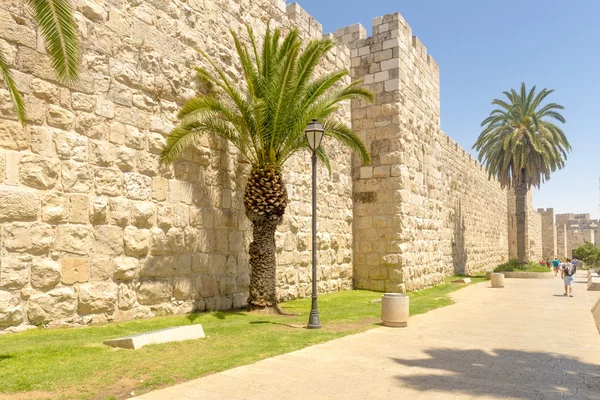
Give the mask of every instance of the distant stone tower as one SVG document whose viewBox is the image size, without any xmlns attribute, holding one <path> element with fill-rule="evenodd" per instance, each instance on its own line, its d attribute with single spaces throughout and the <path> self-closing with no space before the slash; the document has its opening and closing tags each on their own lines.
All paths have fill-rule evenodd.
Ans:
<svg viewBox="0 0 600 400">
<path fill-rule="evenodd" d="M 553 208 L 544 209 L 540 207 L 537 211 L 541 214 L 542 230 L 542 257 L 545 259 L 552 259 L 557 256 L 557 233 L 556 226 L 554 222 L 554 212 Z"/>
</svg>

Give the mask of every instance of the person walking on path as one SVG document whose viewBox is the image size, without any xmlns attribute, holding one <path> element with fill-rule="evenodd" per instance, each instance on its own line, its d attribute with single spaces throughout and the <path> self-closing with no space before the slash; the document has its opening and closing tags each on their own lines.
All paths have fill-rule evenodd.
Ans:
<svg viewBox="0 0 600 400">
<path fill-rule="evenodd" d="M 564 296 L 568 296 L 573 297 L 573 284 L 574 278 L 573 276 L 576 272 L 576 266 L 567 260 L 567 261 L 564 265 L 561 271 L 561 276 L 564 281 L 565 291 Z"/>
<path fill-rule="evenodd" d="M 552 262 L 554 268 L 555 274 L 556 277 L 558 273 L 559 262 L 557 258 L 555 257 L 553 261 Z"/>
</svg>

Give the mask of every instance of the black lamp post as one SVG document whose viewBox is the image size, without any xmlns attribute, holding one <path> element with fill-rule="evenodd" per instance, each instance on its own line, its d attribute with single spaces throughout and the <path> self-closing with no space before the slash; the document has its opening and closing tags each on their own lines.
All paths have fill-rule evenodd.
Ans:
<svg viewBox="0 0 600 400">
<path fill-rule="evenodd" d="M 307 328 L 312 329 L 320 329 L 321 327 L 317 304 L 317 247 L 316 240 L 317 220 L 316 197 L 317 173 L 316 175 L 317 155 L 317 150 L 320 146 L 324 131 L 323 126 L 315 118 L 308 124 L 305 131 L 309 146 L 312 151 L 312 302 L 309 320 Z"/>
</svg>

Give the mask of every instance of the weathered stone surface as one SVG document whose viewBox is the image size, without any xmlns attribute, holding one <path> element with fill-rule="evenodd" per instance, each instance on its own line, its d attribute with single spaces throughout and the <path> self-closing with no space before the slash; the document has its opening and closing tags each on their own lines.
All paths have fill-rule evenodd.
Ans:
<svg viewBox="0 0 600 400">
<path fill-rule="evenodd" d="M 130 202 L 125 199 L 119 198 L 114 199 L 110 199 L 109 204 L 110 219 L 110 223 L 115 224 L 121 226 L 125 226 L 129 223 L 130 217 Z"/>
<path fill-rule="evenodd" d="M 135 279 L 139 276 L 139 262 L 138 258 L 121 256 L 113 259 L 112 262 L 114 265 L 114 279 L 117 280 L 127 281 Z"/>
<path fill-rule="evenodd" d="M 106 256 L 100 256 L 96 257 L 92 257 L 88 262 L 89 273 L 91 281 L 101 281 L 108 280 L 112 279 L 114 266 L 112 262 L 112 257 Z"/>
<path fill-rule="evenodd" d="M 19 123 L 15 121 L 3 120 L 3 122 L 0 126 L 0 148 L 11 150 L 23 150 L 29 148 L 29 137 L 24 127 Z"/>
<path fill-rule="evenodd" d="M 54 187 L 58 179 L 59 164 L 58 160 L 48 157 L 44 157 L 34 154 L 23 154 L 20 159 L 19 168 L 19 177 L 21 184 L 38 189 L 50 189 Z"/>
<path fill-rule="evenodd" d="M 93 171 L 90 165 L 73 161 L 64 161 L 62 164 L 62 183 L 64 192 L 81 193 L 88 193 L 93 186 Z"/>
<path fill-rule="evenodd" d="M 43 223 L 14 223 L 4 225 L 4 245 L 6 249 L 11 252 L 29 253 L 38 255 L 47 253 L 52 245 L 54 232 L 51 226 Z"/>
<path fill-rule="evenodd" d="M 131 284 L 119 284 L 118 290 L 117 301 L 119 310 L 128 310 L 132 308 L 135 304 L 137 300 L 136 293 Z"/>
<path fill-rule="evenodd" d="M 86 255 L 90 253 L 93 247 L 94 237 L 93 231 L 91 227 L 86 225 L 61 225 L 56 228 L 56 250 L 76 254 Z"/>
<path fill-rule="evenodd" d="M 30 323 L 39 324 L 52 322 L 67 321 L 73 317 L 77 307 L 77 297 L 73 288 L 64 287 L 55 289 L 44 293 L 35 293 L 29 298 L 27 315 Z"/>
<path fill-rule="evenodd" d="M 135 200 L 145 200 L 149 199 L 150 195 L 150 189 L 151 179 L 150 177 L 134 173 L 124 173 L 124 193 L 127 198 Z"/>
<path fill-rule="evenodd" d="M 95 247 L 94 254 L 111 255 L 115 255 L 122 254 L 124 247 L 123 238 L 124 234 L 122 228 L 118 226 L 111 226 L 106 225 L 102 226 L 95 227 Z"/>
<path fill-rule="evenodd" d="M 79 286 L 79 294 L 78 313 L 83 314 L 111 313 L 115 310 L 117 301 L 117 285 L 112 282 L 95 282 L 93 283 L 87 283 Z"/>
<path fill-rule="evenodd" d="M 159 304 L 170 300 L 172 293 L 171 284 L 167 281 L 145 281 L 140 284 L 140 286 L 138 290 L 137 297 L 139 303 L 145 305 L 150 305 Z"/>
<path fill-rule="evenodd" d="M 192 294 L 193 285 L 191 279 L 187 277 L 176 277 L 173 282 L 173 296 L 178 300 L 185 300 L 189 299 Z"/>
<path fill-rule="evenodd" d="M 12 326 L 17 325 L 21 323 L 23 319 L 23 311 L 21 302 L 19 298 L 9 292 L 4 291 L 0 291 L 0 326 Z"/>
<path fill-rule="evenodd" d="M 89 281 L 89 266 L 87 258 L 63 258 L 61 272 L 62 270 L 62 283 L 70 285 L 78 282 L 81 283 Z"/>
<path fill-rule="evenodd" d="M 58 192 L 50 192 L 42 195 L 42 221 L 54 224 L 63 223 L 68 221 L 68 214 L 69 206 L 64 195 Z"/>
<path fill-rule="evenodd" d="M 147 202 L 131 202 L 131 223 L 137 227 L 146 228 L 151 228 L 156 222 L 156 207 L 153 203 Z"/>
<path fill-rule="evenodd" d="M 109 346 L 136 350 L 150 344 L 157 344 L 200 339 L 205 337 L 202 325 L 198 324 L 190 325 L 169 328 L 145 333 L 140 335 L 136 335 L 127 337 L 108 340 L 104 341 L 103 343 Z"/>
<path fill-rule="evenodd" d="M 125 250 L 125 254 L 131 256 L 145 256 L 148 252 L 149 247 L 150 231 L 146 229 L 139 229 L 130 226 L 125 228 L 124 235 Z"/>
<path fill-rule="evenodd" d="M 65 109 L 55 105 L 51 105 L 48 109 L 47 116 L 47 121 L 50 126 L 62 129 L 68 130 L 71 126 L 73 122 L 74 118 L 73 113 Z"/>
<path fill-rule="evenodd" d="M 91 200 L 90 209 L 90 222 L 93 224 L 103 224 L 107 223 L 108 215 L 108 199 L 104 197 L 96 197 Z"/>
<path fill-rule="evenodd" d="M 88 139 L 73 132 L 69 132 L 58 130 L 53 130 L 53 141 L 57 156 L 63 160 L 69 160 L 81 162 L 87 161 L 87 154 L 88 156 L 87 147 Z"/>
<path fill-rule="evenodd" d="M 69 196 L 69 222 L 73 223 L 77 223 L 84 224 L 89 223 L 89 196 L 84 194 L 74 194 Z"/>
<path fill-rule="evenodd" d="M 46 289 L 55 287 L 61 281 L 61 271 L 60 264 L 49 258 L 37 258 L 32 261 L 31 268 L 31 285 L 36 288 L 41 289 Z"/>
<path fill-rule="evenodd" d="M 26 256 L 10 257 L 3 257 L 0 261 L 0 289 L 18 289 L 22 288 L 28 284 L 30 275 L 30 270 L 32 258 L 31 256 L 25 255 Z"/>
<path fill-rule="evenodd" d="M 35 220 L 38 216 L 40 205 L 39 195 L 36 191 L 20 188 L 0 186 L 0 222 L 11 221 L 22 221 Z"/>
<path fill-rule="evenodd" d="M 117 196 L 121 194 L 122 182 L 122 173 L 118 169 L 100 168 L 96 168 L 94 175 L 94 180 L 96 192 L 97 195 Z"/>
</svg>

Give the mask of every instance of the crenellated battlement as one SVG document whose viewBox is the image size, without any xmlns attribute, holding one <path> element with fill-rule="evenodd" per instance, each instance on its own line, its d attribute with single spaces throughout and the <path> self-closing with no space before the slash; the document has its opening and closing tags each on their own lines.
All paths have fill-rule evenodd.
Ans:
<svg viewBox="0 0 600 400">
<path fill-rule="evenodd" d="M 293 3 L 288 5 L 287 4 L 286 13 L 288 17 L 291 21 L 295 22 L 298 27 L 312 38 L 315 39 L 321 39 L 323 35 L 322 30 L 322 25 L 313 17 L 307 12 L 297 3 Z"/>
</svg>

